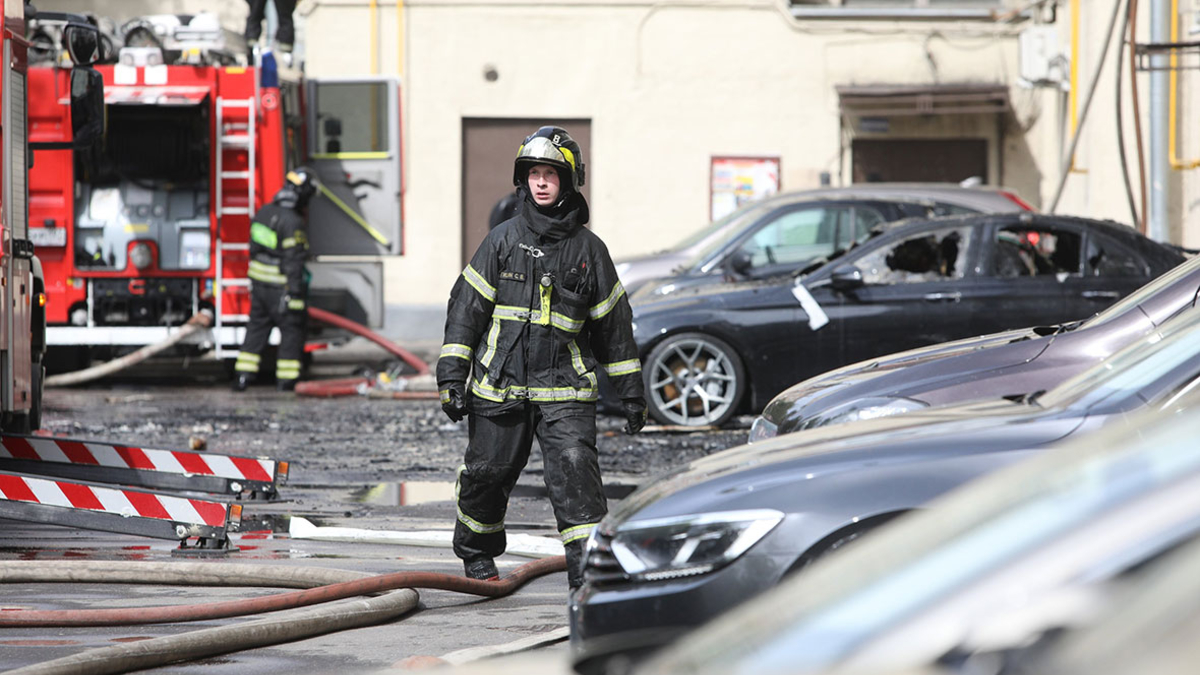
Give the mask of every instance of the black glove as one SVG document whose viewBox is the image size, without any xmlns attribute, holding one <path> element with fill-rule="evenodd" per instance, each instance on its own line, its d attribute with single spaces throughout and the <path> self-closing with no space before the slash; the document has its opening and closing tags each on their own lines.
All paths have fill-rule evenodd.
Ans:
<svg viewBox="0 0 1200 675">
<path fill-rule="evenodd" d="M 468 412 L 466 403 L 465 388 L 464 384 L 460 382 L 452 382 L 445 387 L 441 393 L 442 408 L 446 415 L 454 422 L 458 422 L 462 420 Z"/>
<path fill-rule="evenodd" d="M 285 293 L 280 300 L 280 305 L 279 309 L 281 313 L 287 312 L 304 311 L 306 305 L 305 301 L 302 297 L 292 296 L 291 294 Z"/>
<path fill-rule="evenodd" d="M 643 398 L 623 399 L 622 406 L 627 422 L 624 428 L 625 433 L 632 435 L 638 433 L 645 426 L 647 419 L 647 407 Z"/>
</svg>

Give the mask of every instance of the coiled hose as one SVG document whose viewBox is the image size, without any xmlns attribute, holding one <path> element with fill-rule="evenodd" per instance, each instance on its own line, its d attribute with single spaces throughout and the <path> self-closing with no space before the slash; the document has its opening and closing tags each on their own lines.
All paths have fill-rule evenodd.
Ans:
<svg viewBox="0 0 1200 675">
<path fill-rule="evenodd" d="M 559 556 L 526 563 L 498 581 L 479 581 L 448 574 L 415 572 L 369 575 L 350 571 L 272 566 L 194 563 L 66 562 L 21 561 L 0 563 L 0 583 L 26 582 L 149 583 L 223 586 L 275 586 L 308 588 L 302 592 L 233 601 L 168 607 L 91 610 L 13 610 L 4 612 L 5 626 L 104 626 L 221 618 L 338 600 L 322 606 L 284 612 L 275 617 L 98 649 L 10 671 L 17 675 L 107 674 L 117 673 L 258 647 L 386 621 L 406 613 L 417 606 L 418 597 L 413 588 L 435 588 L 491 597 L 506 596 L 535 577 L 565 569 L 565 557 Z M 390 591 L 372 599 L 347 597 Z"/>
</svg>

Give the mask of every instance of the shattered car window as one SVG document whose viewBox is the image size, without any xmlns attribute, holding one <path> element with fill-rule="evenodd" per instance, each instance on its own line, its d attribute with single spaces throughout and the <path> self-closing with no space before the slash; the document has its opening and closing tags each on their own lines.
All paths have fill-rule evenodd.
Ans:
<svg viewBox="0 0 1200 675">
<path fill-rule="evenodd" d="M 1067 274 L 1076 275 L 1080 273 L 1081 236 L 1073 231 L 1011 226 L 997 230 L 993 250 L 992 274 L 1002 278 L 1012 278 Z"/>
<path fill-rule="evenodd" d="M 1097 236 L 1092 236 L 1088 245 L 1086 266 L 1087 274 L 1091 276 L 1116 277 L 1129 277 L 1144 276 L 1149 274 L 1149 269 L 1145 264 L 1122 246 Z"/>
<path fill-rule="evenodd" d="M 962 278 L 965 271 L 971 231 L 969 226 L 924 233 L 910 237 L 890 246 L 880 248 L 861 258 L 858 264 L 866 284 L 920 283 L 937 280 Z"/>
</svg>

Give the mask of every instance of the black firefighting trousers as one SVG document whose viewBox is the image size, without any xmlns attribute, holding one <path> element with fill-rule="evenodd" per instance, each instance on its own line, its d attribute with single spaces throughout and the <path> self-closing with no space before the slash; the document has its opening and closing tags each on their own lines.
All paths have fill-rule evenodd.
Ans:
<svg viewBox="0 0 1200 675">
<path fill-rule="evenodd" d="M 471 414 L 468 419 L 470 439 L 456 485 L 458 516 L 453 539 L 455 555 L 466 561 L 503 554 L 506 547 L 504 520 L 509 496 L 529 458 L 533 439 L 536 434 L 543 457 L 545 482 L 567 557 L 569 586 L 574 589 L 581 585 L 583 544 L 607 511 L 598 461 L 595 406 L 589 403 L 566 403 L 544 404 L 525 403 L 516 409 L 493 416 Z"/>
<path fill-rule="evenodd" d="M 275 0 L 275 5 L 278 17 L 278 24 L 275 37 L 276 41 L 283 45 L 291 46 L 294 42 L 294 27 L 293 16 L 296 0 Z M 250 10 L 248 16 L 244 35 L 247 41 L 251 43 L 257 41 L 262 32 L 262 23 L 265 19 L 267 0 L 248 0 Z"/>
<path fill-rule="evenodd" d="M 254 281 L 251 290 L 251 309 L 244 341 L 235 364 L 235 371 L 254 374 L 259 372 L 260 360 L 268 344 L 271 329 L 277 325 L 280 330 L 280 343 L 277 351 L 276 376 L 278 380 L 296 380 L 300 377 L 301 361 L 305 337 L 307 311 L 303 310 L 289 310 L 282 306 L 285 290 L 283 286 Z"/>
</svg>

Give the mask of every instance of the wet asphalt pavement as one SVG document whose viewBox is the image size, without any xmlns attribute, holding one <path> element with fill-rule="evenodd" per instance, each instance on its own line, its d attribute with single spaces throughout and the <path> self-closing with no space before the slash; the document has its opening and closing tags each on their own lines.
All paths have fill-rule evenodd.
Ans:
<svg viewBox="0 0 1200 675">
<path fill-rule="evenodd" d="M 462 574 L 450 549 L 292 539 L 287 533 L 291 517 L 302 517 L 317 525 L 397 531 L 452 529 L 455 516 L 452 485 L 466 440 L 466 423 L 451 424 L 434 400 L 388 400 L 353 396 L 334 398 L 302 397 L 261 385 L 235 395 L 222 377 L 186 373 L 184 377 L 137 379 L 46 391 L 43 429 L 52 435 L 149 447 L 184 449 L 202 443 L 208 452 L 269 457 L 290 462 L 290 477 L 276 501 L 246 500 L 242 532 L 232 537 L 233 551 L 204 561 L 331 568 L 376 574 L 407 570 Z M 566 574 L 558 573 L 536 579 L 509 597 L 489 600 L 447 591 L 420 591 L 419 609 L 394 622 L 153 669 L 147 672 L 192 673 L 359 673 L 394 668 L 420 656 L 443 656 L 465 648 L 508 644 L 566 626 Z M 744 442 L 749 417 L 732 429 L 684 433 L 654 429 L 632 437 L 621 433 L 622 419 L 602 416 L 598 422 L 601 464 L 610 498 L 621 498 L 636 485 L 686 461 Z M 170 541 L 0 520 L 0 560 L 132 560 L 165 563 L 181 560 Z M 203 588 L 86 584 L 12 584 L 0 589 L 0 608 L 56 609 L 148 606 L 252 597 L 277 592 L 271 589 Z M 0 670 L 41 663 L 88 649 L 243 621 L 229 620 L 107 628 L 0 628 Z M 511 501 L 507 521 L 510 533 L 555 536 L 554 523 L 542 485 L 540 456 L 536 449 Z M 498 560 L 502 575 L 531 559 L 507 555 Z M 566 645 L 559 641 L 543 649 L 565 657 Z"/>
</svg>

